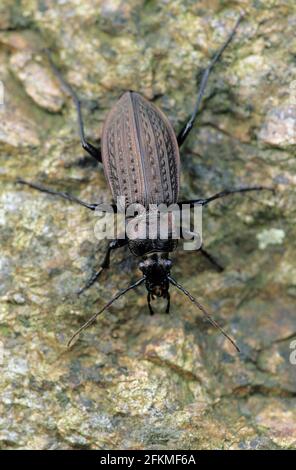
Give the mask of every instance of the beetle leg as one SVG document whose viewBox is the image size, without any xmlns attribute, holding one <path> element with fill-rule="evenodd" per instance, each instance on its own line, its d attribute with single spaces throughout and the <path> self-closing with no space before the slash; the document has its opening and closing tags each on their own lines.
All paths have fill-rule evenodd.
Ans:
<svg viewBox="0 0 296 470">
<path fill-rule="evenodd" d="M 178 202 L 179 207 L 183 204 L 190 204 L 190 207 L 193 207 L 198 204 L 203 206 L 217 199 L 219 199 L 233 194 L 242 193 L 253 191 L 258 191 L 265 190 L 270 191 L 274 194 L 275 193 L 275 189 L 271 187 L 259 186 L 255 186 L 253 187 L 246 187 L 234 189 L 227 189 L 215 194 L 214 195 L 207 198 L 201 199 L 203 198 L 199 199 Z"/>
<path fill-rule="evenodd" d="M 207 251 L 201 247 L 199 251 L 216 269 L 218 272 L 222 272 L 224 269 L 224 267 Z"/>
<path fill-rule="evenodd" d="M 206 87 L 210 73 L 214 67 L 221 57 L 224 51 L 229 44 L 233 38 L 237 29 L 239 24 L 243 17 L 242 14 L 237 21 L 233 29 L 225 42 L 221 47 L 215 54 L 207 67 L 204 71 L 202 77 L 198 93 L 197 101 L 194 108 L 193 112 L 189 120 L 182 129 L 178 135 L 177 139 L 179 147 L 181 146 L 187 137 L 191 130 L 193 126 L 200 108 L 201 101 L 206 88 Z"/>
<path fill-rule="evenodd" d="M 75 202 L 89 209 L 94 211 L 99 204 L 94 204 L 88 203 L 66 192 L 62 192 L 56 191 L 38 184 L 25 181 L 21 179 L 17 179 L 17 183 L 29 186 L 30 187 L 39 191 L 44 192 L 51 195 L 57 196 L 70 201 Z"/>
<path fill-rule="evenodd" d="M 84 286 L 78 290 L 77 295 L 79 295 L 89 288 L 97 281 L 104 269 L 108 269 L 110 265 L 110 255 L 112 251 L 125 245 L 128 243 L 128 239 L 115 239 L 117 240 L 112 240 L 109 244 L 102 263 L 98 271 L 94 273 Z"/>
<path fill-rule="evenodd" d="M 147 301 L 149 309 L 150 315 L 154 315 L 154 313 L 153 309 L 151 305 L 151 296 L 150 292 L 148 292 L 147 297 Z"/>
<path fill-rule="evenodd" d="M 65 92 L 70 95 L 74 103 L 76 109 L 77 115 L 79 132 L 80 136 L 81 144 L 84 150 L 85 150 L 94 158 L 99 162 L 102 162 L 101 153 L 100 149 L 95 147 L 86 140 L 84 130 L 84 126 L 81 108 L 81 104 L 79 99 L 76 93 L 72 88 L 65 80 L 62 75 L 53 62 L 50 55 L 49 51 L 45 50 L 52 70 L 54 74 L 60 83 Z"/>
<path fill-rule="evenodd" d="M 168 314 L 169 314 L 170 310 L 170 294 L 171 293 L 167 292 L 167 305 L 165 313 Z"/>
<path fill-rule="evenodd" d="M 194 249 L 202 254 L 207 260 L 211 262 L 211 263 L 215 268 L 218 272 L 222 272 L 224 269 L 216 259 L 207 251 L 200 245 L 200 238 L 198 234 L 194 232 L 190 232 L 189 230 L 183 229 L 182 232 L 181 238 L 184 239 L 184 237 L 185 233 L 188 237 L 189 234 L 194 237 L 196 237 L 196 238 L 198 245 Z"/>
</svg>

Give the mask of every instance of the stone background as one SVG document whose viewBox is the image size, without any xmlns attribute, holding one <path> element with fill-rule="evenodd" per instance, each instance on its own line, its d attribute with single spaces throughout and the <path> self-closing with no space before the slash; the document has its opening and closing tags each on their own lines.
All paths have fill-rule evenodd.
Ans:
<svg viewBox="0 0 296 470">
<path fill-rule="evenodd" d="M 296 65 L 296 9 L 294 0 L 219 1 L 67 0 L 2 0 L 0 8 L 0 76 L 5 90 L 5 105 L 0 108 L 1 227 L 0 280 L 0 439 L 0 448 L 47 449 L 247 449 L 296 448 L 296 365 L 290 364 L 291 341 L 296 338 L 295 305 L 296 294 L 295 229 Z M 251 184 L 273 184 L 277 189 L 276 197 L 265 194 L 232 197 L 212 204 L 204 212 L 204 245 L 226 266 L 220 275 L 197 253 L 175 253 L 173 276 L 202 301 L 240 345 L 242 352 L 239 356 L 216 330 L 203 320 L 193 305 L 172 288 L 171 317 L 162 314 L 162 302 L 157 305 L 158 315 L 149 317 L 144 287 L 122 298 L 91 328 L 84 332 L 70 351 L 64 346 L 73 332 L 119 289 L 138 277 L 137 266 L 124 250 L 114 258 L 112 269 L 79 300 L 75 294 L 100 261 L 105 243 L 98 245 L 93 236 L 94 218 L 84 208 L 14 184 L 18 176 L 71 192 L 90 202 L 111 200 L 103 172 L 80 148 L 73 106 L 53 76 L 41 49 L 45 46 L 52 50 L 55 61 L 82 98 L 88 138 L 98 142 L 105 115 L 125 89 L 136 89 L 163 109 L 178 132 L 193 108 L 201 70 L 225 39 L 242 9 L 247 14 L 236 37 L 212 75 L 198 123 L 182 151 L 182 198 L 206 196 L 227 187 Z M 99 297 L 97 307 L 92 302 Z"/>
</svg>

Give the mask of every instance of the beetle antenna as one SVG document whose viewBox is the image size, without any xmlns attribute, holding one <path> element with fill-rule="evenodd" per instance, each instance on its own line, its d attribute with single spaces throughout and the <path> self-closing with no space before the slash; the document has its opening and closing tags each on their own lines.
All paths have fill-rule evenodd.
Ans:
<svg viewBox="0 0 296 470">
<path fill-rule="evenodd" d="M 186 295 L 198 308 L 203 313 L 210 323 L 220 331 L 231 343 L 238 352 L 240 352 L 240 350 L 236 343 L 212 317 L 198 301 L 184 288 L 179 284 L 178 285 L 177 281 L 170 276 L 168 276 L 170 283 L 176 287 Z"/>
<path fill-rule="evenodd" d="M 143 283 L 146 277 L 142 277 L 142 278 L 135 282 L 135 283 L 120 291 L 98 312 L 96 313 L 85 323 L 74 333 L 70 339 L 67 344 L 67 347 L 70 347 L 73 341 L 81 332 L 89 327 L 95 321 L 97 317 L 103 313 L 113 302 L 122 296 L 128 291 L 133 289 Z M 97 300 L 93 303 L 97 302 L 98 298 Z"/>
</svg>

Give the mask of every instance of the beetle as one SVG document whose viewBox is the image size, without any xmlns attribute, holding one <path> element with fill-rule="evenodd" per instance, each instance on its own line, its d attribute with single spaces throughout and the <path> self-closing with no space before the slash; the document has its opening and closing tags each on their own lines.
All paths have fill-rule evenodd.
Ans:
<svg viewBox="0 0 296 470">
<path fill-rule="evenodd" d="M 254 186 L 221 191 L 208 198 L 185 201 L 178 201 L 180 172 L 180 148 L 188 136 L 195 122 L 210 73 L 233 37 L 243 16 L 241 15 L 224 44 L 216 53 L 203 73 L 195 106 L 189 120 L 177 135 L 175 133 L 168 119 L 161 110 L 138 93 L 130 90 L 124 93 L 108 114 L 103 127 L 101 142 L 101 150 L 86 140 L 80 102 L 72 87 L 66 82 L 52 61 L 49 52 L 47 55 L 52 69 L 64 90 L 72 97 L 77 111 L 79 132 L 82 146 L 96 161 L 103 164 L 104 172 L 114 199 L 118 196 L 124 196 L 128 204 L 137 203 L 147 207 L 151 204 L 181 204 L 185 202 L 192 208 L 196 205 L 204 206 L 217 199 L 233 194 L 273 188 Z M 170 238 L 164 239 L 131 239 L 127 237 L 110 241 L 104 258 L 99 270 L 95 272 L 83 288 L 78 291 L 79 295 L 95 283 L 105 269 L 110 266 L 110 253 L 127 244 L 133 256 L 140 257 L 139 268 L 143 276 L 134 283 L 116 294 L 106 305 L 75 332 L 68 344 L 83 330 L 92 324 L 98 316 L 120 297 L 141 284 L 145 284 L 147 291 L 147 300 L 150 313 L 154 313 L 150 302 L 157 296 L 167 299 L 167 314 L 170 309 L 170 301 L 169 286 L 173 285 L 189 298 L 214 326 L 219 329 L 238 351 L 240 350 L 234 341 L 208 313 L 202 305 L 182 286 L 171 275 L 172 263 L 168 255 L 176 249 L 177 240 Z M 43 192 L 75 202 L 91 210 L 95 210 L 100 205 L 87 203 L 68 193 L 58 192 L 35 183 L 19 180 L 18 182 Z M 223 270 L 218 262 L 205 250 L 201 247 L 200 252 L 210 260 L 218 270 Z"/>
</svg>

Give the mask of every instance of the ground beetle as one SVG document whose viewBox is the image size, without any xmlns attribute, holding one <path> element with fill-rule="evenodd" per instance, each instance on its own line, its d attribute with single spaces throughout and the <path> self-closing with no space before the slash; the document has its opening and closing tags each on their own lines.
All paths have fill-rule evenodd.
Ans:
<svg viewBox="0 0 296 470">
<path fill-rule="evenodd" d="M 135 91 L 126 91 L 109 113 L 104 125 L 101 140 L 102 150 L 91 145 L 85 138 L 80 102 L 76 94 L 60 73 L 48 56 L 52 69 L 64 89 L 73 99 L 76 107 L 82 147 L 99 162 L 103 163 L 104 171 L 114 199 L 118 196 L 125 196 L 127 203 L 139 203 L 146 207 L 151 203 L 158 204 L 189 203 L 191 208 L 198 204 L 204 206 L 212 201 L 231 194 L 271 188 L 261 186 L 247 187 L 222 191 L 208 198 L 178 202 L 180 163 L 179 149 L 188 136 L 197 116 L 210 72 L 232 39 L 241 20 L 241 15 L 227 40 L 214 56 L 203 73 L 195 107 L 190 118 L 177 137 L 166 116 L 156 107 Z M 171 276 L 171 262 L 167 255 L 176 249 L 177 241 L 172 239 L 164 240 L 130 240 L 126 237 L 122 239 L 117 239 L 110 242 L 104 259 L 99 269 L 78 293 L 80 294 L 95 283 L 104 269 L 110 266 L 110 252 L 127 244 L 132 254 L 142 258 L 138 266 L 143 275 L 138 281 L 117 293 L 101 310 L 92 317 L 73 335 L 68 344 L 83 330 L 93 323 L 97 317 L 117 299 L 130 290 L 144 283 L 148 291 L 147 298 L 149 309 L 152 315 L 151 300 L 155 297 L 163 297 L 167 299 L 167 313 L 169 313 L 170 302 L 169 287 L 171 283 L 181 291 L 199 308 L 209 321 L 226 336 L 238 351 L 239 349 L 234 342 L 208 313 L 198 301 Z M 67 193 L 58 192 L 33 183 L 19 180 L 19 182 L 41 191 L 78 203 L 91 210 L 95 210 L 99 204 L 89 204 Z M 200 247 L 200 252 L 206 257 L 220 270 L 223 269 L 208 252 Z"/>
</svg>

